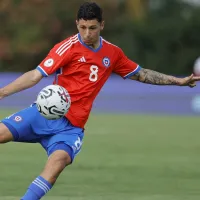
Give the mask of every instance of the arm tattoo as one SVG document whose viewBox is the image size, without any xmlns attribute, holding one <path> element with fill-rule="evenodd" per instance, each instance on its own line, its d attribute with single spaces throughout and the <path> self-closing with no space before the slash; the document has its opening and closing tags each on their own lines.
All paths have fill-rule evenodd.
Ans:
<svg viewBox="0 0 200 200">
<path fill-rule="evenodd" d="M 164 74 L 151 70 L 142 68 L 137 74 L 134 75 L 137 76 L 137 80 L 144 83 L 158 85 L 178 85 L 179 81 L 178 83 L 178 78 Z"/>
</svg>

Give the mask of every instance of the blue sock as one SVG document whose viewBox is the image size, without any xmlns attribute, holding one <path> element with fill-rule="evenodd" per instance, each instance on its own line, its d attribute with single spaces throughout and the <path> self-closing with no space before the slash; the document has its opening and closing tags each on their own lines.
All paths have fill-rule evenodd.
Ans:
<svg viewBox="0 0 200 200">
<path fill-rule="evenodd" d="M 52 185 L 46 180 L 42 177 L 40 176 L 38 176 L 31 184 L 25 194 L 21 199 L 22 200 L 38 200 L 42 198 L 52 187 Z"/>
</svg>

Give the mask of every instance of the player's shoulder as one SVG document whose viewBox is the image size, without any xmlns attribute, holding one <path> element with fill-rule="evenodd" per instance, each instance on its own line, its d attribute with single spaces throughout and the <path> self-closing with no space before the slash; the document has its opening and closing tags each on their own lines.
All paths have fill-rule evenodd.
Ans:
<svg viewBox="0 0 200 200">
<path fill-rule="evenodd" d="M 118 51 L 116 52 L 121 52 L 122 50 L 120 47 L 110 42 L 103 38 L 102 39 L 103 46 L 105 46 L 107 48 L 114 50 L 115 52 Z"/>
<path fill-rule="evenodd" d="M 77 34 L 70 36 L 56 44 L 55 46 L 58 47 L 63 45 L 64 44 L 70 44 L 75 43 L 79 41 L 78 38 L 78 34 Z"/>
<path fill-rule="evenodd" d="M 61 56 L 62 55 L 67 51 L 74 47 L 78 42 L 79 41 L 78 36 L 78 34 L 74 34 L 76 35 L 73 35 L 69 37 L 68 37 L 60 42 L 54 45 L 54 48 L 53 46 L 52 51 L 56 52 L 57 54 Z"/>
</svg>

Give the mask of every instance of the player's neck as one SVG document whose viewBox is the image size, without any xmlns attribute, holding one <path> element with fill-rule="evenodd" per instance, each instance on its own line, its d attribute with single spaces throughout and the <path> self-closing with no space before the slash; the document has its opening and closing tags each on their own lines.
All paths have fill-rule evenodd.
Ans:
<svg viewBox="0 0 200 200">
<path fill-rule="evenodd" d="M 88 46 L 93 49 L 98 49 L 100 45 L 100 39 L 95 43 Z"/>
<path fill-rule="evenodd" d="M 84 40 L 83 41 L 79 32 L 78 36 L 78 40 L 79 38 L 80 43 L 89 48 L 95 51 L 99 49 L 101 47 L 102 43 L 102 41 L 101 36 L 99 36 L 97 41 L 92 44 L 87 44 L 83 42 Z"/>
</svg>

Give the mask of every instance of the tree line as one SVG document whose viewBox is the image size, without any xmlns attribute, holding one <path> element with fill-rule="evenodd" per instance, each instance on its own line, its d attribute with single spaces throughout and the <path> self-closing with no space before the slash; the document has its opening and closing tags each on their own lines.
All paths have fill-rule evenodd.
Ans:
<svg viewBox="0 0 200 200">
<path fill-rule="evenodd" d="M 137 6 L 129 1 L 120 1 L 116 0 L 106 1 L 96 1 L 101 4 L 104 9 L 104 17 L 106 21 L 105 30 L 101 33 L 105 39 L 121 47 L 128 56 L 130 58 L 144 67 L 170 74 L 182 75 L 191 73 L 195 59 L 200 56 L 200 18 L 199 16 L 200 8 L 192 6 L 176 0 L 162 0 L 162 4 L 157 7 L 151 7 L 144 1 L 142 12 L 134 12 L 138 15 L 130 14 L 131 6 Z M 1 0 L 0 5 L 0 71 L 18 71 L 22 72 L 35 68 L 47 54 L 54 44 L 77 32 L 75 24 L 76 13 L 79 6 L 83 1 L 79 0 L 73 1 L 67 1 L 59 0 L 55 1 L 39 0 Z M 136 11 L 135 7 L 132 10 Z"/>
</svg>

